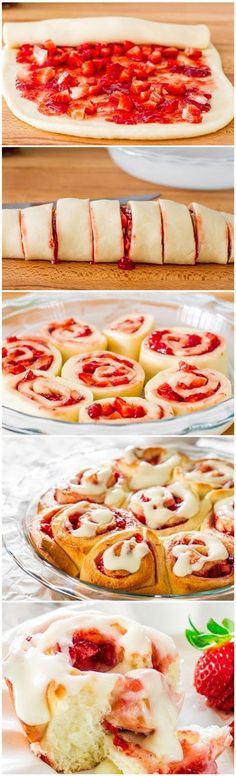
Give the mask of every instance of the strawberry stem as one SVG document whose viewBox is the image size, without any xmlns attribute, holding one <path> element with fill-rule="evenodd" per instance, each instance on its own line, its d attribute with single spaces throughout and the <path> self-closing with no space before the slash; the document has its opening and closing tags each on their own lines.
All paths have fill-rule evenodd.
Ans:
<svg viewBox="0 0 236 776">
<path fill-rule="evenodd" d="M 206 625 L 207 632 L 199 631 L 193 623 L 189 616 L 189 623 L 191 627 L 186 629 L 185 634 L 186 638 L 191 645 L 192 646 L 198 649 L 203 649 L 214 645 L 217 646 L 233 640 L 234 634 L 234 622 L 226 617 L 221 623 L 217 623 L 213 618 L 209 619 Z"/>
</svg>

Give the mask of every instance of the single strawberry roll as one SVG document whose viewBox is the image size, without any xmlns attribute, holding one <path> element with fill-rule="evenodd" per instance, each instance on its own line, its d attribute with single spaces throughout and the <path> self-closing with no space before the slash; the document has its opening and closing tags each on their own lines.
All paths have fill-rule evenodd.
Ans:
<svg viewBox="0 0 236 776">
<path fill-rule="evenodd" d="M 181 532 L 164 540 L 164 545 L 169 581 L 172 592 L 176 595 L 182 595 L 225 587 L 233 584 L 234 578 L 234 553 L 232 540 L 223 535 L 219 538 L 216 533 L 210 530 L 206 530 L 199 532 L 193 531 L 185 532 Z"/>
<path fill-rule="evenodd" d="M 81 567 L 84 557 L 96 544 L 100 538 L 104 538 L 112 533 L 117 535 L 124 530 L 133 529 L 137 526 L 137 522 L 133 515 L 124 509 L 117 509 L 85 501 L 81 501 L 74 505 L 55 512 L 52 521 L 52 533 L 55 541 L 69 557 L 75 565 L 79 571 Z"/>
<path fill-rule="evenodd" d="M 8 375 L 4 382 L 3 397 L 6 405 L 12 409 L 28 414 L 53 419 L 74 422 L 78 420 L 79 411 L 81 404 L 90 402 L 92 398 L 92 392 L 87 388 L 80 387 L 71 381 L 50 375 L 45 375 L 43 372 L 35 370 L 29 370 L 22 375 Z"/>
<path fill-rule="evenodd" d="M 42 495 L 39 504 L 39 509 L 51 506 L 57 506 L 73 504 L 80 501 L 88 501 L 92 503 L 104 504 L 108 506 L 120 507 L 124 505 L 128 492 L 124 478 L 116 469 L 115 464 L 110 463 L 106 465 L 85 467 L 81 469 L 65 481 L 58 482 L 57 486 L 50 489 Z"/>
<path fill-rule="evenodd" d="M 170 329 L 155 329 L 142 343 L 140 354 L 140 362 L 148 380 L 162 370 L 177 367 L 180 360 L 184 359 L 185 363 L 194 363 L 195 366 L 216 369 L 226 375 L 228 370 L 228 360 L 225 340 L 221 337 L 208 331 L 199 331 L 196 329 L 192 329 L 180 327 L 174 327 Z"/>
<path fill-rule="evenodd" d="M 41 328 L 40 333 L 48 342 L 57 347 L 61 354 L 64 361 L 77 354 L 87 352 L 91 352 L 100 348 L 105 350 L 106 346 L 106 338 L 103 334 L 93 327 L 72 317 L 61 321 L 50 322 L 46 324 Z"/>
<path fill-rule="evenodd" d="M 140 362 L 143 367 L 147 379 L 152 378 L 156 373 L 170 368 L 177 367 L 180 360 L 184 359 L 185 363 L 193 363 L 198 367 L 204 367 L 216 369 L 226 375 L 228 370 L 228 361 L 226 344 L 224 338 L 210 332 L 203 332 L 192 328 L 176 327 L 171 328 L 161 329 L 154 330 L 142 343 L 140 354 Z"/>
<path fill-rule="evenodd" d="M 127 531 L 121 531 L 118 536 L 114 534 L 99 541 L 84 559 L 81 570 L 80 580 L 109 589 L 150 595 L 166 593 L 168 589 L 165 565 L 163 559 L 163 547 L 153 532 L 146 529 L 143 532 L 141 527 Z"/>
<path fill-rule="evenodd" d="M 154 327 L 154 319 L 152 315 L 146 314 L 131 313 L 130 315 L 124 315 L 112 322 L 104 331 L 108 341 L 108 349 L 123 356 L 127 356 L 133 359 L 138 360 L 141 345 L 143 338 L 147 336 Z"/>
<path fill-rule="evenodd" d="M 192 486 L 186 486 L 180 482 L 175 482 L 165 486 L 157 486 L 138 491 L 133 493 L 129 501 L 129 507 L 137 519 L 149 528 L 158 532 L 158 535 L 164 536 L 180 530 L 183 526 L 188 530 L 199 527 L 201 523 L 203 512 L 199 497 Z"/>
<path fill-rule="evenodd" d="M 145 421 L 158 420 L 173 417 L 173 413 L 166 403 L 161 401 L 152 403 L 142 398 L 135 398 L 131 397 L 127 398 L 118 397 L 105 399 L 89 404 L 82 408 L 79 417 L 79 423 L 96 423 L 100 422 L 113 424 L 145 422 Z"/>
<path fill-rule="evenodd" d="M 165 400 L 171 407 L 175 415 L 183 415 L 210 408 L 230 398 L 232 394 L 231 384 L 228 378 L 213 369 L 199 368 L 193 364 L 180 361 L 178 366 L 161 372 L 154 377 L 146 384 L 145 391 L 145 397 L 150 401 L 155 401 L 161 399 Z"/>
<path fill-rule="evenodd" d="M 159 447 L 154 445 L 149 447 L 145 446 L 141 447 L 128 447 L 120 458 L 115 461 L 119 472 L 125 476 L 128 481 L 129 489 L 133 491 L 151 487 L 158 485 L 165 485 L 169 483 L 172 478 L 174 468 L 179 464 L 188 460 L 184 454 L 178 453 L 175 449 Z"/>
<path fill-rule="evenodd" d="M 36 369 L 54 375 L 60 374 L 62 360 L 60 352 L 54 345 L 48 342 L 45 338 L 38 336 L 10 336 L 3 342 L 2 351 L 2 363 L 3 375 L 11 374 L 18 375 L 29 369 Z"/>
<path fill-rule="evenodd" d="M 62 376 L 75 382 L 78 386 L 90 388 L 93 393 L 94 399 L 100 399 L 112 396 L 140 396 L 144 382 L 144 373 L 142 367 L 135 361 L 111 352 L 95 351 L 93 354 L 87 353 L 70 358 L 64 365 L 62 369 Z"/>
<path fill-rule="evenodd" d="M 208 513 L 202 525 L 202 530 L 209 529 L 217 533 L 219 536 L 234 537 L 234 493 L 230 489 L 212 490 L 205 499 L 208 505 Z"/>
<path fill-rule="evenodd" d="M 173 474 L 174 478 L 183 480 L 187 484 L 194 484 L 201 498 L 202 497 L 212 490 L 232 489 L 233 493 L 234 481 L 234 464 L 224 459 L 209 458 L 191 459 L 182 462 L 181 466 L 176 467 Z"/>
<path fill-rule="evenodd" d="M 37 553 L 45 560 L 54 566 L 61 569 L 70 575 L 74 577 L 78 575 L 78 568 L 71 559 L 64 551 L 62 547 L 55 541 L 52 526 L 53 517 L 60 511 L 60 506 L 44 509 L 38 514 L 33 516 L 29 529 L 29 537 L 32 544 Z"/>
</svg>

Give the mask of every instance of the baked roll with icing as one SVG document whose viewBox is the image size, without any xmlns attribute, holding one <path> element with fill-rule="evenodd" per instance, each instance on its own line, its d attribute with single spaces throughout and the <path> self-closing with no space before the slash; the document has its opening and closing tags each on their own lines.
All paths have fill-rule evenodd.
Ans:
<svg viewBox="0 0 236 776">
<path fill-rule="evenodd" d="M 134 515 L 139 521 L 152 530 L 157 532 L 159 536 L 163 536 L 180 531 L 183 526 L 188 530 L 199 527 L 201 523 L 203 514 L 205 514 L 203 505 L 200 502 L 198 495 L 193 486 L 188 486 L 183 483 L 175 481 L 166 486 L 157 486 L 137 491 L 131 495 L 128 505 Z"/>
<path fill-rule="evenodd" d="M 145 387 L 145 396 L 147 400 L 152 401 L 158 400 L 161 398 L 170 405 L 175 415 L 183 415 L 207 409 L 223 402 L 230 398 L 232 394 L 231 382 L 221 373 L 212 369 L 202 368 L 195 365 L 180 361 L 178 366 L 163 371 L 159 373 L 148 382 Z"/>
<path fill-rule="evenodd" d="M 107 338 L 109 350 L 131 358 L 138 361 L 142 341 L 150 332 L 154 327 L 154 318 L 151 314 L 137 313 L 132 313 L 129 315 L 123 315 L 112 322 L 103 330 Z"/>
<path fill-rule="evenodd" d="M 60 352 L 54 345 L 49 343 L 46 339 L 39 336 L 10 336 L 3 341 L 2 352 L 2 368 L 4 376 L 10 374 L 18 376 L 29 369 L 36 369 L 42 372 L 49 373 L 53 375 L 59 375 L 61 370 L 62 360 Z"/>
<path fill-rule="evenodd" d="M 234 557 L 233 542 L 226 536 L 217 537 L 216 533 L 210 530 L 205 530 L 200 532 L 195 531 L 181 532 L 164 540 L 164 544 L 166 563 L 171 591 L 176 595 L 184 595 L 219 588 L 223 588 L 233 584 L 234 578 Z"/>
<path fill-rule="evenodd" d="M 203 457 L 198 459 L 185 461 L 180 467 L 178 464 L 174 470 L 173 477 L 184 481 L 188 484 L 192 483 L 199 493 L 200 497 L 202 497 L 212 490 L 232 489 L 234 485 L 234 467 L 233 463 L 224 459 L 210 457 L 206 458 Z"/>
<path fill-rule="evenodd" d="M 206 496 L 206 502 L 208 505 L 208 512 L 202 524 L 202 530 L 210 529 L 212 531 L 216 532 L 219 536 L 234 537 L 234 494 L 232 489 L 225 489 L 219 490 L 213 490 Z"/>
<path fill-rule="evenodd" d="M 101 539 L 84 559 L 81 569 L 81 581 L 92 583 L 101 587 L 119 592 L 134 592 L 145 595 L 164 594 L 168 589 L 168 584 L 164 560 L 163 547 L 153 532 L 140 526 L 132 530 L 120 532 L 119 537 L 113 534 L 107 538 Z"/>
<path fill-rule="evenodd" d="M 91 352 L 98 349 L 106 350 L 106 336 L 91 326 L 72 317 L 64 320 L 51 322 L 46 324 L 41 328 L 40 333 L 48 342 L 57 347 L 61 354 L 64 361 L 75 355 L 85 352 Z"/>
<path fill-rule="evenodd" d="M 171 481 L 173 472 L 176 466 L 182 461 L 187 463 L 188 459 L 183 453 L 178 453 L 175 449 L 159 447 L 154 445 L 149 447 L 145 446 L 141 447 L 130 447 L 126 448 L 124 455 L 117 459 L 116 464 L 119 472 L 127 479 L 129 488 L 132 491 L 148 488 L 160 485 L 166 485 Z"/>
<path fill-rule="evenodd" d="M 187 363 L 193 363 L 197 367 L 205 367 L 214 369 L 227 375 L 228 367 L 228 361 L 226 343 L 223 337 L 207 331 L 206 332 L 191 328 L 183 327 L 172 327 L 174 328 L 156 329 L 148 336 L 142 342 L 140 354 L 140 362 L 143 367 L 147 379 L 151 379 L 157 372 L 178 366 L 179 361 L 182 359 Z"/>
<path fill-rule="evenodd" d="M 216 772 L 215 759 L 233 741 L 228 727 L 202 729 L 198 726 L 177 730 L 178 717 L 182 699 L 179 689 L 179 657 L 173 640 L 152 628 L 146 627 L 123 617 L 105 616 L 96 612 L 77 613 L 69 607 L 37 618 L 19 629 L 4 662 L 4 675 L 17 714 L 33 752 L 56 771 L 67 773 L 87 770 L 103 764 L 106 755 L 124 773 L 153 773 Z"/>
<path fill-rule="evenodd" d="M 118 396 L 114 398 L 101 399 L 85 406 L 81 410 L 79 414 L 79 423 L 97 423 L 101 422 L 115 424 L 128 423 L 132 423 L 163 420 L 174 416 L 172 411 L 164 401 L 155 402 L 150 402 L 140 397 L 124 397 Z"/>
<path fill-rule="evenodd" d="M 133 515 L 129 512 L 123 509 L 119 509 L 108 507 L 102 504 L 91 503 L 87 501 L 80 501 L 78 503 L 55 512 L 52 521 L 52 533 L 56 543 L 61 547 L 73 562 L 79 571 L 83 562 L 84 557 L 100 540 L 115 534 L 116 536 L 122 531 L 136 528 L 138 524 Z"/>
<path fill-rule="evenodd" d="M 11 408 L 27 414 L 71 422 L 75 422 L 78 420 L 79 410 L 82 404 L 92 401 L 92 393 L 88 388 L 80 386 L 71 380 L 52 375 L 36 370 L 29 369 L 29 370 L 19 375 L 9 375 L 4 379 L 3 394 L 7 406 Z"/>
<path fill-rule="evenodd" d="M 41 498 L 39 504 L 40 509 L 46 506 L 57 506 L 73 504 L 80 501 L 95 502 L 99 504 L 104 504 L 109 507 L 119 507 L 123 505 L 128 495 L 128 491 L 123 476 L 117 472 L 113 463 L 105 465 L 97 466 L 87 466 L 82 468 L 70 478 L 63 482 L 59 482 L 57 486 L 48 490 Z"/>
<path fill-rule="evenodd" d="M 46 561 L 65 572 L 74 577 L 78 575 L 78 567 L 60 545 L 55 540 L 52 525 L 54 516 L 58 514 L 61 509 L 58 507 L 46 508 L 40 511 L 40 514 L 34 515 L 29 526 L 29 538 L 36 552 Z"/>
<path fill-rule="evenodd" d="M 144 382 L 144 373 L 142 367 L 137 362 L 132 359 L 125 358 L 115 353 L 100 351 L 95 351 L 93 354 L 85 353 L 70 358 L 64 365 L 62 369 L 62 377 L 73 380 L 78 386 L 90 388 L 93 394 L 95 400 L 113 396 L 140 396 Z"/>
</svg>

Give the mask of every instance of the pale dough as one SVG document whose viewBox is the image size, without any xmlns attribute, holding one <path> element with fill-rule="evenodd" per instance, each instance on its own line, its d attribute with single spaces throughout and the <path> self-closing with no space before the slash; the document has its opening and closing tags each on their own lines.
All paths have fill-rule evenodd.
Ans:
<svg viewBox="0 0 236 776">
<path fill-rule="evenodd" d="M 22 244 L 20 222 L 20 210 L 12 208 L 13 209 L 3 209 L 2 214 L 2 256 L 5 258 L 9 258 L 24 259 L 23 247 Z"/>
<path fill-rule="evenodd" d="M 162 264 L 162 230 L 160 210 L 158 202 L 151 202 L 131 201 L 127 203 L 131 210 L 132 216 L 132 227 L 130 251 L 129 256 L 133 261 L 157 264 Z"/>
<path fill-rule="evenodd" d="M 226 221 L 223 215 L 217 211 L 197 203 L 193 202 L 189 206 L 194 216 L 197 239 L 197 263 L 215 263 L 226 264 L 228 260 L 228 229 Z"/>
<path fill-rule="evenodd" d="M 98 200 L 91 201 L 90 205 L 94 247 L 94 263 L 107 262 L 116 262 L 123 258 L 123 235 L 121 221 L 120 204 L 118 200 Z"/>
<path fill-rule="evenodd" d="M 207 25 L 187 25 L 156 22 L 138 18 L 126 17 L 102 17 L 53 19 L 34 22 L 27 22 L 5 23 L 3 31 L 4 43 L 10 47 L 18 47 L 26 43 L 31 44 L 42 42 L 52 38 L 55 44 L 61 46 L 74 46 L 87 42 L 120 42 L 127 40 L 138 43 L 150 43 L 181 48 L 187 47 L 206 48 L 210 42 L 210 34 Z"/>
<path fill-rule="evenodd" d="M 3 93 L 9 108 L 17 118 L 41 130 L 81 137 L 112 139 L 149 140 L 163 140 L 194 137 L 214 132 L 228 124 L 233 117 L 233 87 L 223 72 L 219 54 L 210 43 L 209 29 L 203 25 L 195 26 L 186 25 L 162 24 L 138 19 L 102 17 L 98 19 L 69 20 L 60 19 L 28 23 L 7 23 L 4 28 L 4 39 L 6 44 L 3 54 Z M 203 114 L 203 121 L 199 124 L 184 122 L 170 124 L 142 123 L 135 125 L 118 124 L 93 117 L 85 120 L 73 119 L 68 116 L 46 116 L 39 112 L 36 103 L 27 100 L 21 96 L 15 85 L 18 68 L 16 61 L 17 50 L 13 48 L 26 42 L 31 43 L 42 41 L 53 37 L 56 43 L 71 45 L 89 40 L 120 41 L 128 38 L 137 43 L 146 42 L 183 47 L 189 46 L 204 49 L 205 63 L 211 67 L 215 86 L 212 98 L 210 111 Z"/>
<path fill-rule="evenodd" d="M 196 256 L 196 247 L 192 222 L 190 214 L 188 209 L 185 205 L 168 200 L 161 199 L 159 200 L 162 216 L 163 239 L 164 249 L 164 264 L 194 264 Z"/>
<path fill-rule="evenodd" d="M 54 247 L 52 225 L 52 213 L 53 207 L 51 203 L 32 207 L 24 208 L 21 212 L 21 225 L 22 239 L 25 257 L 27 259 L 37 259 L 54 261 Z"/>
<path fill-rule="evenodd" d="M 89 200 L 85 200 L 74 198 L 66 198 L 57 200 L 56 211 L 56 222 L 58 245 L 58 260 L 69 261 L 81 261 L 90 262 L 93 258 L 93 250 L 92 235 Z"/>
</svg>

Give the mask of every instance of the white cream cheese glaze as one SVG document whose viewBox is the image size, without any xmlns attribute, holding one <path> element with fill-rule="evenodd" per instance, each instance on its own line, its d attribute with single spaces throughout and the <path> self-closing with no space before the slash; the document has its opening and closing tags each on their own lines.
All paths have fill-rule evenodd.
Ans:
<svg viewBox="0 0 236 776">
<path fill-rule="evenodd" d="M 76 477 L 75 477 L 70 480 L 69 484 L 73 491 L 78 493 L 78 496 L 91 497 L 102 497 L 104 494 L 104 502 L 108 507 L 111 506 L 118 507 L 122 505 L 126 496 L 122 483 L 118 480 L 109 488 L 109 483 L 114 473 L 113 466 L 105 466 L 98 467 L 91 467 L 83 471 L 79 484 Z"/>
<path fill-rule="evenodd" d="M 234 497 L 230 496 L 224 499 L 220 499 L 214 506 L 214 512 L 215 516 L 220 518 L 223 522 L 227 521 L 234 522 Z"/>
<path fill-rule="evenodd" d="M 150 551 L 148 546 L 145 541 L 137 543 L 134 537 L 130 539 L 122 542 L 121 550 L 119 555 L 115 554 L 115 550 L 121 543 L 119 541 L 114 545 L 105 550 L 103 554 L 103 563 L 106 570 L 111 571 L 128 571 L 130 574 L 135 573 L 139 570 L 141 564 L 142 558 L 146 556 Z"/>
<path fill-rule="evenodd" d="M 222 561 L 228 559 L 228 550 L 220 539 L 211 531 L 203 531 L 200 535 L 196 532 L 191 532 L 192 536 L 188 544 L 178 544 L 172 548 L 172 554 L 177 559 L 173 568 L 173 572 L 176 576 L 183 577 L 190 575 L 196 571 L 201 571 L 206 563 Z M 202 548 L 201 542 L 204 542 L 204 548 Z M 199 545 L 195 542 L 199 540 Z"/>
<path fill-rule="evenodd" d="M 96 536 L 97 530 L 99 526 L 106 526 L 113 522 L 113 514 L 110 509 L 103 505 L 91 504 L 81 501 L 76 505 L 65 510 L 64 514 L 67 515 L 67 525 L 69 530 L 73 532 L 73 536 L 88 538 Z M 77 512 L 80 520 L 80 526 L 73 530 L 70 520 L 70 515 L 75 515 Z"/>
<path fill-rule="evenodd" d="M 177 453 L 161 463 L 154 465 L 146 461 L 138 461 L 134 472 L 132 475 L 129 483 L 132 490 L 137 490 L 143 488 L 148 488 L 157 485 L 165 485 L 168 481 L 172 473 L 174 466 L 178 465 L 180 458 Z"/>
<path fill-rule="evenodd" d="M 201 461 L 197 462 L 195 466 L 194 465 L 190 471 L 185 472 L 185 477 L 189 480 L 208 484 L 215 488 L 220 487 L 225 487 L 228 481 L 233 481 L 234 477 L 233 469 L 232 465 L 220 460 L 209 458 L 202 461 L 203 468 L 201 470 Z"/>
<path fill-rule="evenodd" d="M 146 489 L 138 492 L 131 496 L 130 502 L 130 506 L 135 515 L 143 514 L 147 525 L 152 529 L 156 529 L 168 526 L 168 522 L 176 516 L 184 521 L 189 519 L 198 513 L 199 509 L 199 498 L 188 486 L 180 482 L 175 482 L 166 487 L 161 486 Z M 173 500 L 173 496 L 180 498 L 181 502 L 176 507 L 174 511 L 165 506 L 168 501 Z M 143 498 L 149 499 L 146 502 Z"/>
</svg>

